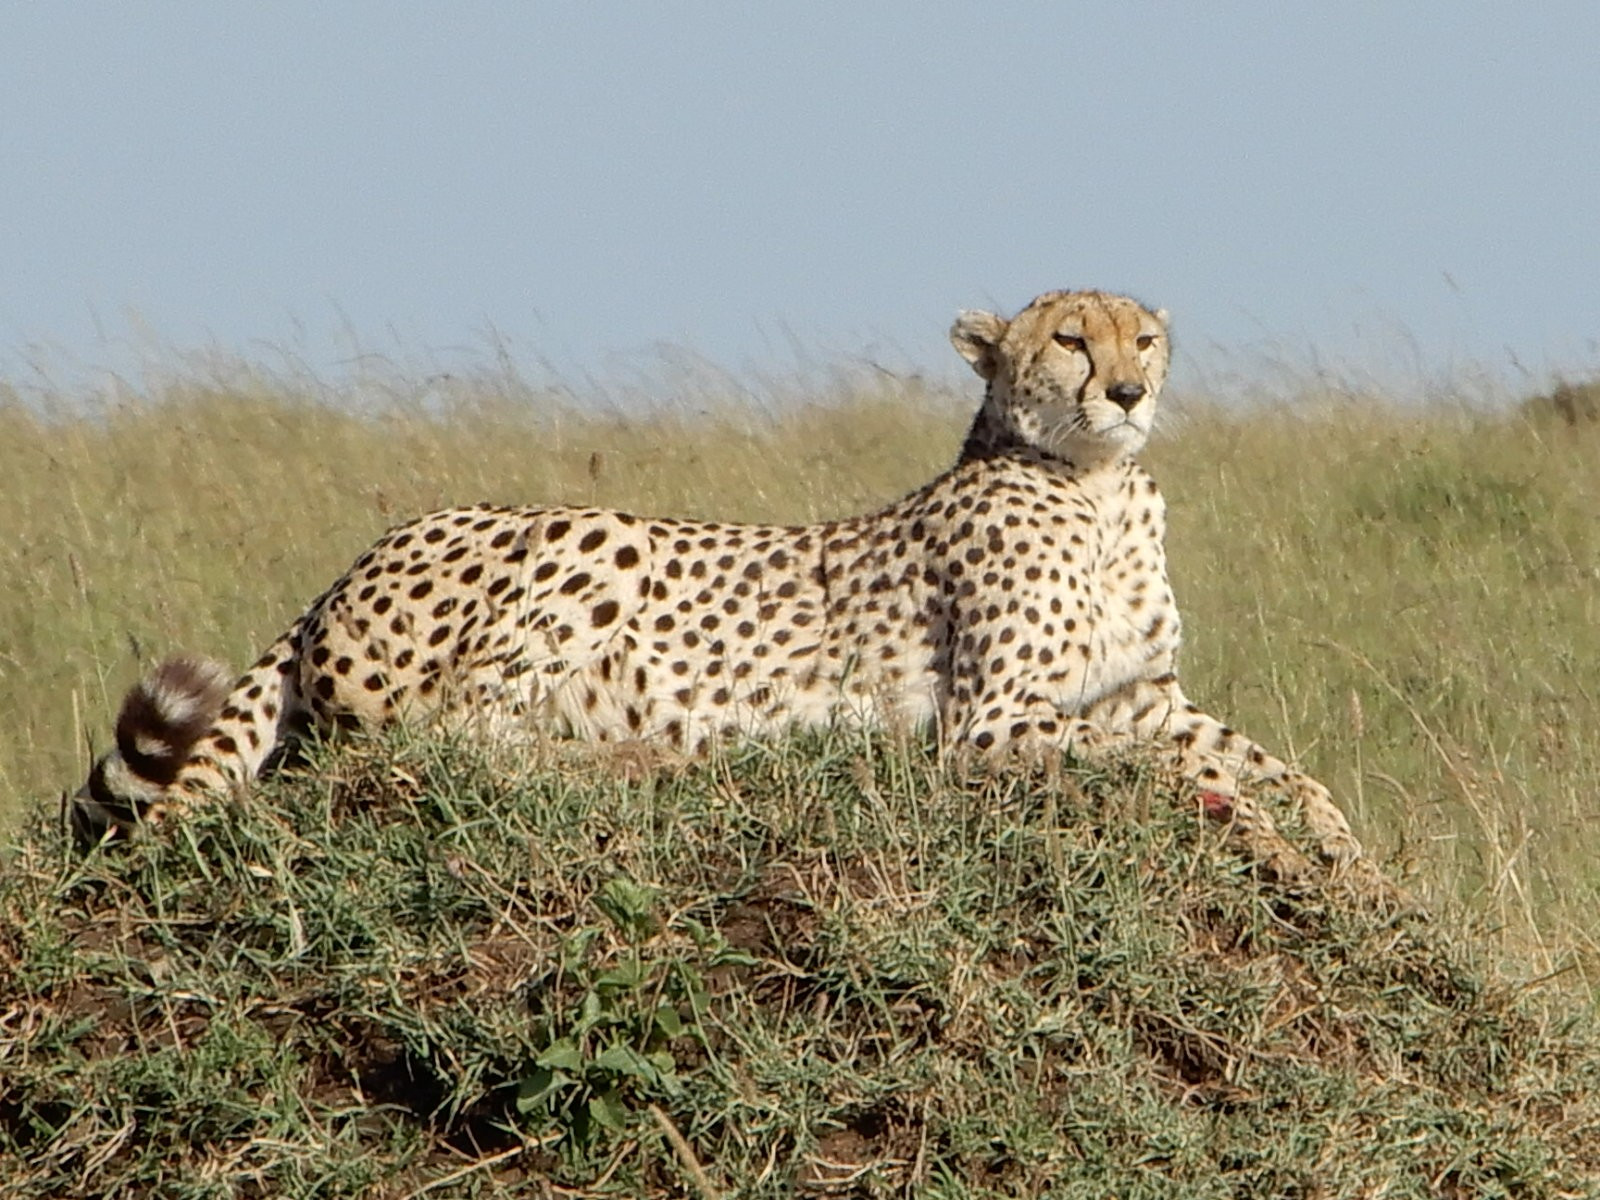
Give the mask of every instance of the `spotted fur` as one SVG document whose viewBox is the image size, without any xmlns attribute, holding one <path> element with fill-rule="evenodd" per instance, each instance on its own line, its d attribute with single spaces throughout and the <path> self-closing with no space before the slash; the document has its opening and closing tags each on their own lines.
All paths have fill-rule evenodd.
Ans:
<svg viewBox="0 0 1600 1200">
<path fill-rule="evenodd" d="M 180 657 L 168 660 L 129 690 L 123 701 L 115 727 L 116 751 L 98 760 L 73 809 L 74 822 L 82 836 L 92 837 L 114 821 L 116 813 L 160 803 L 202 738 L 212 729 L 226 702 L 233 678 L 221 665 L 203 659 Z"/>
<path fill-rule="evenodd" d="M 85 826 L 157 817 L 246 782 L 298 727 L 444 719 L 505 741 L 553 731 L 593 741 L 640 740 L 695 750 L 728 733 L 758 734 L 837 721 L 936 725 L 943 740 L 984 750 L 1102 754 L 1137 741 L 1156 742 L 1212 798 L 1262 858 L 1287 874 L 1306 866 L 1242 782 L 1265 783 L 1295 799 L 1323 857 L 1344 865 L 1361 852 L 1327 790 L 1190 703 L 1177 682 L 1180 623 L 1164 565 L 1164 503 L 1153 480 L 1131 457 L 1144 445 L 1170 360 L 1165 318 L 1129 299 L 1093 291 L 1042 295 L 1010 321 L 986 312 L 962 312 L 950 338 L 988 387 L 956 464 L 921 490 L 872 515 L 808 526 L 752 525 L 645 517 L 599 508 L 461 507 L 391 529 L 312 605 L 234 686 L 198 738 L 153 731 L 167 750 L 140 758 L 141 713 L 193 669 L 164 666 L 123 712 L 131 732 L 78 795 Z M 208 711 L 215 692 L 196 684 L 194 712 Z"/>
</svg>

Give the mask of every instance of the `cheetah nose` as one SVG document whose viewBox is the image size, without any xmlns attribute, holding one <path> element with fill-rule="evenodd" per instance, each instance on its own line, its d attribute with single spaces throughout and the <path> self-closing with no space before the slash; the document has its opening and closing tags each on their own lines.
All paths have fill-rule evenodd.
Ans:
<svg viewBox="0 0 1600 1200">
<path fill-rule="evenodd" d="M 1107 389 L 1107 397 L 1125 411 L 1129 411 L 1146 395 L 1146 388 L 1138 382 L 1118 382 Z"/>
</svg>

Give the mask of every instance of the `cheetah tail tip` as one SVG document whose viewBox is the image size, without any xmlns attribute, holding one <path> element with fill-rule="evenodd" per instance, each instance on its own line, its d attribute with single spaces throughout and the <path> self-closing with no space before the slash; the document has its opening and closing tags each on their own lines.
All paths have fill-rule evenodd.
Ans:
<svg viewBox="0 0 1600 1200">
<path fill-rule="evenodd" d="M 216 662 L 199 657 L 177 657 L 167 660 L 131 688 L 123 702 L 115 727 L 116 746 L 128 767 L 149 782 L 162 786 L 171 782 L 196 742 L 213 726 L 225 703 L 234 679 L 226 667 Z"/>
</svg>

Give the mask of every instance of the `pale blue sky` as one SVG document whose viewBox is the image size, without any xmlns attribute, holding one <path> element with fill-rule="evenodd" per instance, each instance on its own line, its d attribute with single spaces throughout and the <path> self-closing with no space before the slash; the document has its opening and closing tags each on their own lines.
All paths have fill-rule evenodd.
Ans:
<svg viewBox="0 0 1600 1200">
<path fill-rule="evenodd" d="M 783 367 L 797 344 L 819 359 L 859 355 L 954 372 L 944 332 L 958 307 L 1012 308 L 1058 285 L 1124 289 L 1171 310 L 1188 367 L 1263 350 L 1446 374 L 1473 365 L 1536 377 L 1600 365 L 1600 5 L 1588 0 L 1517 3 L 1454 2 L 975 4 L 387 4 L 351 3 L 8 4 L 0 14 L 0 374 L 15 380 L 42 351 L 92 365 L 116 364 L 147 336 L 182 349 L 212 343 L 250 355 L 287 344 L 327 362 L 351 329 L 365 347 L 443 363 L 482 361 L 491 327 L 521 360 L 599 374 L 642 362 L 658 342 L 680 343 L 728 367 Z"/>
</svg>

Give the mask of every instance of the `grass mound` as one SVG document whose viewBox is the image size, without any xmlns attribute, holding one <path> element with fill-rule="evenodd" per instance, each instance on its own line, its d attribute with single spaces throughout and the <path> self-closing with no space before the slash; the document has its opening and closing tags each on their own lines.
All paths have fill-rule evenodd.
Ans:
<svg viewBox="0 0 1600 1200">
<path fill-rule="evenodd" d="M 0 879 L 0 1192 L 9 1197 L 639 1196 L 1532 1197 L 1591 1195 L 1600 1176 L 1600 1046 L 1591 1023 L 1499 978 L 1468 936 L 1443 922 L 1370 910 L 1330 890 L 1290 894 L 1258 878 L 1167 780 L 1135 767 L 1056 778 L 956 773 L 914 748 L 836 735 L 734 751 L 723 761 L 634 778 L 583 760 L 512 771 L 471 748 L 392 737 L 319 759 L 318 770 L 82 860 L 52 824 L 30 829 Z"/>
</svg>

